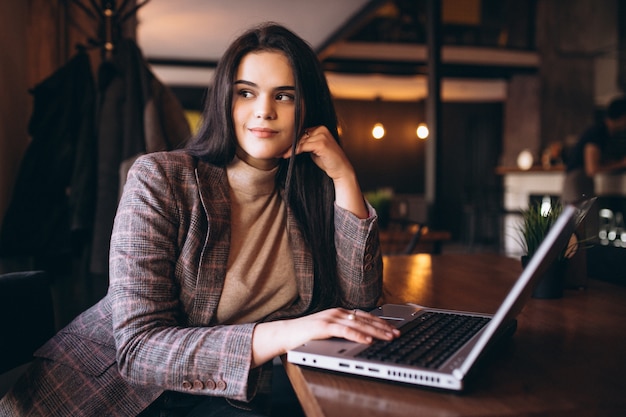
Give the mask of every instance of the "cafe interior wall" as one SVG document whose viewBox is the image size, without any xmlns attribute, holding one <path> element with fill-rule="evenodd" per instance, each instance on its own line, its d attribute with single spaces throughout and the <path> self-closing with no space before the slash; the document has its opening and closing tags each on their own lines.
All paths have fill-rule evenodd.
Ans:
<svg viewBox="0 0 626 417">
<path fill-rule="evenodd" d="M 481 226 L 481 243 L 497 244 L 499 239 L 497 227 L 489 227 L 488 222 L 495 223 L 493 218 L 502 198 L 501 178 L 494 174 L 501 154 L 503 109 L 503 103 L 499 101 L 447 101 L 442 104 L 442 125 L 439 142 L 443 150 L 441 162 L 442 166 L 440 182 L 441 190 L 440 198 L 442 202 L 439 215 L 444 219 L 445 228 L 450 232 L 455 240 L 465 240 L 470 216 L 478 216 L 476 220 Z M 335 103 L 340 123 L 342 143 L 356 170 L 361 186 L 365 192 L 387 191 L 394 195 L 414 194 L 425 194 L 425 176 L 426 140 L 419 139 L 416 134 L 417 125 L 425 120 L 425 101 L 392 101 L 378 100 L 372 101 L 336 99 Z M 387 131 L 382 139 L 373 139 L 372 128 L 375 123 L 382 123 Z"/>
<path fill-rule="evenodd" d="M 605 107 L 612 98 L 626 92 L 625 40 L 626 2 L 619 0 L 574 0 L 567 2 L 567 7 L 557 0 L 544 0 L 536 3 L 536 42 L 540 65 L 536 74 L 517 76 L 509 80 L 509 91 L 506 103 L 503 149 L 500 164 L 508 168 L 516 166 L 516 158 L 521 150 L 528 149 L 533 154 L 535 163 L 539 164 L 542 151 L 555 142 L 571 147 L 582 131 L 592 123 L 596 114 Z"/>
<path fill-rule="evenodd" d="M 0 91 L 3 91 L 0 95 L 0 219 L 2 219 L 7 206 L 22 155 L 28 144 L 24 129 L 27 124 L 30 105 L 28 97 L 24 92 L 28 90 L 28 85 L 26 73 L 27 51 L 25 43 L 27 22 L 27 11 L 24 2 L 0 2 L 0 24 L 3 28 L 4 33 L 13 34 L 13 36 L 0 36 Z"/>
<path fill-rule="evenodd" d="M 335 104 L 341 126 L 341 141 L 356 170 L 363 191 L 370 192 L 389 187 L 396 193 L 419 194 L 424 193 L 424 168 L 426 141 L 418 138 L 416 134 L 417 125 L 425 120 L 424 102 L 368 101 L 337 99 Z M 376 140 L 371 133 L 375 123 L 382 123 L 385 128 L 385 136 Z"/>
</svg>

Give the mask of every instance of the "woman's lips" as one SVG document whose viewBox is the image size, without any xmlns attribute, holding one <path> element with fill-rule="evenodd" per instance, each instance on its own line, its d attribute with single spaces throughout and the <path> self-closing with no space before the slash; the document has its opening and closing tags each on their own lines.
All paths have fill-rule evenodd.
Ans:
<svg viewBox="0 0 626 417">
<path fill-rule="evenodd" d="M 268 138 L 273 136 L 277 134 L 278 132 L 272 129 L 266 128 L 252 128 L 248 130 L 257 137 L 262 138 Z"/>
</svg>

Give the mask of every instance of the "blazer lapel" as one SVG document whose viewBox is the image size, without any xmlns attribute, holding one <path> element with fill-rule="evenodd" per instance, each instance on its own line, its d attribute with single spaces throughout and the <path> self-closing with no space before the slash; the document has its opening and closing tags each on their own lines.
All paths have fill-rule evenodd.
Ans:
<svg viewBox="0 0 626 417">
<path fill-rule="evenodd" d="M 213 167 L 205 163 L 199 162 L 195 171 L 200 200 L 206 215 L 207 228 L 199 261 L 196 294 L 189 322 L 207 325 L 215 315 L 224 284 L 230 245 L 230 198 L 228 192 L 228 184 L 225 170 Z"/>
</svg>

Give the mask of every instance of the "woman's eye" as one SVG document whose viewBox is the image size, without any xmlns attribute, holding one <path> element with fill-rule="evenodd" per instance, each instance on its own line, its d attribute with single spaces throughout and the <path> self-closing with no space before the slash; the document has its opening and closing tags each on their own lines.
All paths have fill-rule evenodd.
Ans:
<svg viewBox="0 0 626 417">
<path fill-rule="evenodd" d="M 249 98 L 253 96 L 253 93 L 251 91 L 247 90 L 241 90 L 237 93 L 242 97 L 245 98 Z"/>
<path fill-rule="evenodd" d="M 284 93 L 279 93 L 276 97 L 277 100 L 280 101 L 292 101 L 294 100 L 294 96 L 290 94 Z"/>
</svg>

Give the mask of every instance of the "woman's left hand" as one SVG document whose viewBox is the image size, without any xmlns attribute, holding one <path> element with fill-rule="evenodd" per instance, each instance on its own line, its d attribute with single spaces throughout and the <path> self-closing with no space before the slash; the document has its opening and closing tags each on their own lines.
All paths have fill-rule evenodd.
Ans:
<svg viewBox="0 0 626 417">
<path fill-rule="evenodd" d="M 353 167 L 343 150 L 329 131 L 325 126 L 319 126 L 306 129 L 296 148 L 296 154 L 309 153 L 314 163 L 328 175 L 334 182 L 337 205 L 351 212 L 361 218 L 367 218 L 369 214 L 363 198 L 361 190 Z M 290 148 L 282 157 L 287 158 L 292 157 L 292 152 Z"/>
<path fill-rule="evenodd" d="M 341 180 L 341 178 L 354 176 L 354 170 L 344 152 L 330 132 L 324 125 L 306 129 L 296 148 L 296 154 L 309 152 L 313 161 L 333 180 Z M 291 148 L 282 157 L 287 158 L 292 156 Z"/>
</svg>

